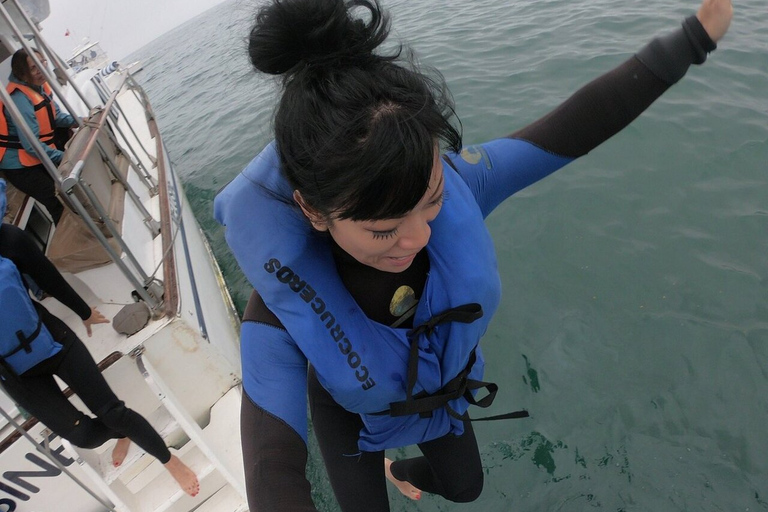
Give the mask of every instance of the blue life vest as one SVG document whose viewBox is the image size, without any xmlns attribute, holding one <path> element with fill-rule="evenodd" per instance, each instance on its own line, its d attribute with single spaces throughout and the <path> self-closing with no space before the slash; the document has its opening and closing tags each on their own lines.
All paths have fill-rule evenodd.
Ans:
<svg viewBox="0 0 768 512">
<path fill-rule="evenodd" d="M 11 376 L 20 375 L 42 361 L 53 356 L 61 350 L 62 345 L 55 341 L 46 327 L 42 322 L 23 283 L 17 267 L 11 260 L 0 256 L 0 323 L 0 376 L 4 381 Z"/>
<path fill-rule="evenodd" d="M 245 275 L 315 369 L 320 382 L 343 408 L 361 414 L 364 425 L 358 446 L 367 451 L 403 446 L 437 438 L 450 432 L 459 436 L 463 431 L 462 417 L 473 397 L 466 391 L 466 381 L 480 381 L 485 364 L 478 343 L 500 302 L 501 289 L 494 248 L 478 204 L 458 173 L 447 167 L 444 171 L 446 199 L 437 218 L 430 223 L 431 235 L 427 248 L 431 268 L 416 310 L 410 339 L 408 329 L 389 327 L 368 319 L 340 280 L 334 261 L 327 233 L 316 232 L 293 201 L 291 188 L 280 172 L 279 156 L 272 142 L 217 196 L 214 207 L 216 219 L 227 227 L 226 239 Z M 437 392 L 453 398 L 445 404 L 439 401 L 437 409 L 414 414 L 402 405 L 424 395 L 429 402 Z M 418 375 L 408 390 L 409 358 Z M 446 395 L 446 388 L 461 387 L 457 393 Z M 403 415 L 396 415 L 392 408 L 400 408 Z M 457 315 L 444 314 L 456 308 Z"/>
</svg>

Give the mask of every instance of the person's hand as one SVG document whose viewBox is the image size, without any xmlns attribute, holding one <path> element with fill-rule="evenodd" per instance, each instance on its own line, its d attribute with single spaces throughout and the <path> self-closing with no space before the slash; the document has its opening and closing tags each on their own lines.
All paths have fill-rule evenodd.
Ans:
<svg viewBox="0 0 768 512">
<path fill-rule="evenodd" d="M 86 329 L 88 337 L 92 337 L 92 331 L 91 326 L 95 324 L 109 323 L 109 320 L 100 312 L 94 307 L 92 307 L 90 317 L 82 321 Z"/>
<path fill-rule="evenodd" d="M 697 17 L 711 39 L 715 43 L 722 38 L 727 31 L 731 22 L 733 11 L 731 0 L 703 0 L 703 1 L 697 13 Z"/>
</svg>

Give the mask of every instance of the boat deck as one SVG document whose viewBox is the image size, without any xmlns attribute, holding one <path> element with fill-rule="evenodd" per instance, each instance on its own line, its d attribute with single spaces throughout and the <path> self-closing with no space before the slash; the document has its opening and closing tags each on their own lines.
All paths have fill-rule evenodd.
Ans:
<svg viewBox="0 0 768 512">
<path fill-rule="evenodd" d="M 140 298 L 159 299 L 146 326 L 131 336 L 119 333 L 109 324 L 92 325 L 93 336 L 89 337 L 79 316 L 51 296 L 41 301 L 50 312 L 66 322 L 85 343 L 95 360 L 102 363 L 104 376 L 119 398 L 146 417 L 179 456 L 196 472 L 201 483 L 201 494 L 193 498 L 183 493 L 158 461 L 132 446 L 122 467 L 116 470 L 109 462 L 113 441 L 93 451 L 72 447 L 32 420 L 25 423 L 29 438 L 21 437 L 7 421 L 0 419 L 0 460 L 4 468 L 33 472 L 48 463 L 35 454 L 37 444 L 50 442 L 52 450 L 69 455 L 68 464 L 84 488 L 56 479 L 49 490 L 39 488 L 31 503 L 37 509 L 49 509 L 52 503 L 62 512 L 89 512 L 104 509 L 90 493 L 120 512 L 183 512 L 191 510 L 246 510 L 239 435 L 240 372 L 238 338 L 239 322 L 219 269 L 191 211 L 185 208 L 186 200 L 163 145 L 143 91 L 128 88 L 115 97 L 115 115 L 108 115 L 118 148 L 85 151 L 98 122 L 96 115 L 68 145 L 67 155 L 59 168 L 65 185 L 67 177 L 77 176 L 78 161 L 83 160 L 81 179 L 88 191 L 78 186 L 71 190 L 84 206 L 79 215 L 67 211 L 55 230 L 42 206 L 11 192 L 14 210 L 9 217 L 15 224 L 33 231 L 65 278 L 84 300 L 111 320 L 125 306 Z M 17 422 L 23 422 L 20 411 L 3 394 L 0 404 Z M 56 497 L 61 489 L 81 497 L 67 504 Z M 87 410 L 74 394 L 69 399 L 82 410 Z M 105 153 L 115 160 L 111 167 L 103 161 Z M 101 133 L 92 138 L 107 145 Z M 90 218 L 95 228 L 87 227 Z"/>
</svg>

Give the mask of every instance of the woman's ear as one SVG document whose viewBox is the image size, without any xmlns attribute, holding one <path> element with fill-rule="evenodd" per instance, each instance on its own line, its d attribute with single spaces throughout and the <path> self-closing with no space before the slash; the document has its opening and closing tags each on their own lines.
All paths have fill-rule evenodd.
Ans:
<svg viewBox="0 0 768 512">
<path fill-rule="evenodd" d="M 328 224 L 324 217 L 319 213 L 307 205 L 298 189 L 293 191 L 293 198 L 299 206 L 314 228 L 320 231 L 328 231 Z"/>
</svg>

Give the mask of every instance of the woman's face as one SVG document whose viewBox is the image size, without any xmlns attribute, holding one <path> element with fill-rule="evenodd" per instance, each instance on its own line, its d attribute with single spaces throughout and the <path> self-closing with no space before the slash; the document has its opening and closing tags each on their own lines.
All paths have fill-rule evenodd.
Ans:
<svg viewBox="0 0 768 512">
<path fill-rule="evenodd" d="M 431 232 L 429 223 L 436 218 L 441 209 L 444 193 L 443 166 L 439 151 L 435 151 L 435 155 L 428 189 L 417 205 L 403 217 L 371 221 L 355 221 L 347 219 L 332 219 L 327 222 L 315 222 L 314 226 L 318 229 L 328 231 L 338 245 L 358 262 L 385 272 L 399 273 L 409 268 L 415 257 L 428 243 Z"/>
<path fill-rule="evenodd" d="M 24 80 L 28 83 L 32 85 L 38 86 L 42 86 L 46 81 L 45 77 L 40 69 L 36 65 L 32 59 L 29 55 L 27 58 L 28 76 Z M 46 65 L 47 63 L 41 55 L 37 55 L 38 59 L 40 59 L 42 64 Z"/>
</svg>

